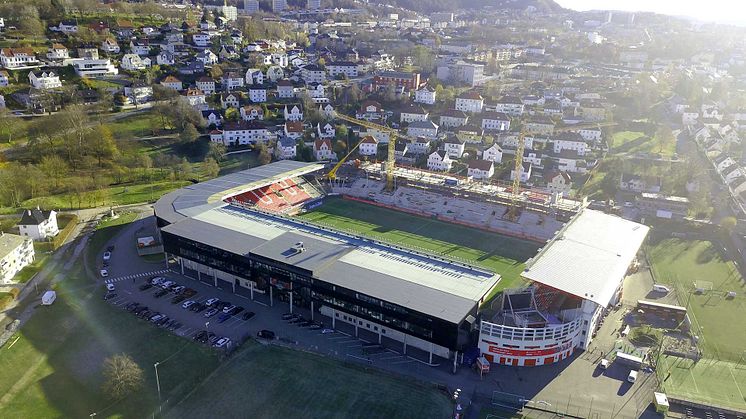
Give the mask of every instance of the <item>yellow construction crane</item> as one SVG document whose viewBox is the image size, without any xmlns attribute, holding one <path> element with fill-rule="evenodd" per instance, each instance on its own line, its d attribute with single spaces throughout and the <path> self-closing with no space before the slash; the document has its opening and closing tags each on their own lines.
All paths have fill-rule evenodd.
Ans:
<svg viewBox="0 0 746 419">
<path fill-rule="evenodd" d="M 519 134 L 514 167 L 515 175 L 512 185 L 510 207 L 506 213 L 504 218 L 516 222 L 520 214 L 520 176 L 523 170 L 523 157 L 525 149 L 525 140 L 526 130 L 522 128 Z M 554 129 L 553 133 L 569 132 L 592 128 L 599 128 L 617 125 L 617 124 L 609 121 L 604 123 L 588 124 L 580 124 L 572 126 L 562 127 Z"/>
<path fill-rule="evenodd" d="M 397 137 L 409 138 L 398 133 L 398 130 L 377 124 L 367 121 L 354 118 L 335 112 L 335 118 L 370 129 L 389 134 L 389 140 L 387 150 L 387 158 L 385 167 L 386 177 L 386 190 L 391 192 L 394 188 L 395 149 L 395 145 Z M 332 179 L 336 174 L 337 169 L 342 165 L 352 152 L 352 150 L 330 171 L 328 176 Z M 358 144 L 355 148 L 359 147 L 359 142 Z"/>
</svg>

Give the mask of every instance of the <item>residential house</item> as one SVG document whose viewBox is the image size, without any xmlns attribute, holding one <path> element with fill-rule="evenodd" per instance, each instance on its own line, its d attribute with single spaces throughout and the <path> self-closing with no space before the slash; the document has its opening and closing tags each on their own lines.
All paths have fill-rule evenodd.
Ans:
<svg viewBox="0 0 746 419">
<path fill-rule="evenodd" d="M 315 139 L 313 146 L 313 152 L 315 159 L 320 161 L 325 160 L 333 160 L 337 157 L 333 150 L 332 143 L 330 139 Z"/>
<path fill-rule="evenodd" d="M 221 76 L 221 83 L 223 87 L 226 91 L 230 91 L 244 87 L 244 78 L 240 76 L 237 72 L 230 71 L 225 73 Z"/>
<path fill-rule="evenodd" d="M 467 91 L 458 96 L 455 103 L 455 109 L 465 112 L 472 113 L 481 113 L 483 109 L 484 105 L 484 100 L 482 96 L 477 92 L 473 91 Z"/>
<path fill-rule="evenodd" d="M 528 182 L 531 177 L 532 171 L 532 163 L 524 162 L 520 171 L 519 179 L 522 184 Z M 516 169 L 511 169 L 510 179 L 512 182 L 516 177 Z"/>
<path fill-rule="evenodd" d="M 572 150 L 577 151 L 578 155 L 583 156 L 587 153 L 588 147 L 586 141 L 579 133 L 573 132 L 562 132 L 553 136 L 552 141 L 554 153 L 559 153 L 565 150 Z"/>
<path fill-rule="evenodd" d="M 340 77 L 353 78 L 358 76 L 358 67 L 356 63 L 351 62 L 347 61 L 348 62 L 335 62 L 329 63 L 326 67 L 327 72 L 331 78 L 336 78 Z"/>
<path fill-rule="evenodd" d="M 443 142 L 443 146 L 445 151 L 449 157 L 458 159 L 463 155 L 465 148 L 465 143 L 458 138 L 457 136 L 453 135 L 449 135 Z"/>
<path fill-rule="evenodd" d="M 201 61 L 195 60 L 190 60 L 183 64 L 178 67 L 179 74 L 186 75 L 199 75 L 205 73 L 205 64 Z"/>
<path fill-rule="evenodd" d="M 432 143 L 431 139 L 423 137 L 418 137 L 413 140 L 409 145 L 409 151 L 413 154 L 427 154 L 430 152 L 430 148 Z"/>
<path fill-rule="evenodd" d="M 183 90 L 183 86 L 181 80 L 173 76 L 169 75 L 160 82 L 161 85 L 168 88 L 178 91 L 179 91 Z"/>
<path fill-rule="evenodd" d="M 467 161 L 467 170 L 468 176 L 474 179 L 479 180 L 491 179 L 495 172 L 494 169 L 494 162 L 490 160 L 485 160 L 476 159 Z"/>
<path fill-rule="evenodd" d="M 0 49 L 0 64 L 7 69 L 14 69 L 38 65 L 40 64 L 33 50 L 29 47 L 22 48 L 6 48 Z"/>
<path fill-rule="evenodd" d="M 324 70 L 317 65 L 308 65 L 301 69 L 301 76 L 306 83 L 322 83 L 326 81 L 326 74 Z"/>
<path fill-rule="evenodd" d="M 202 62 L 206 66 L 211 66 L 218 63 L 218 56 L 208 49 L 204 49 L 196 54 L 195 60 Z"/>
<path fill-rule="evenodd" d="M 436 94 L 435 89 L 427 85 L 415 91 L 415 97 L 414 102 L 419 103 L 430 105 L 434 105 L 436 100 Z"/>
<path fill-rule="evenodd" d="M 325 118 L 329 119 L 334 117 L 335 115 L 335 111 L 332 105 L 330 104 L 326 104 L 322 105 L 319 105 L 319 113 Z"/>
<path fill-rule="evenodd" d="M 376 156 L 377 154 L 378 146 L 379 142 L 374 137 L 370 136 L 365 136 L 361 141 L 358 149 L 358 153 L 362 156 Z"/>
<path fill-rule="evenodd" d="M 336 134 L 336 130 L 334 126 L 332 124 L 328 123 L 327 123 L 322 127 L 320 123 L 318 123 L 317 126 L 317 134 L 319 138 L 334 138 Z"/>
<path fill-rule="evenodd" d="M 152 100 L 153 96 L 153 89 L 151 85 L 146 84 L 142 82 L 136 82 L 131 85 L 124 88 L 124 94 L 127 99 L 132 103 L 136 105 L 146 103 Z"/>
<path fill-rule="evenodd" d="M 263 86 L 259 85 L 253 85 L 249 87 L 249 100 L 254 103 L 265 103 L 267 100 L 267 88 Z"/>
<path fill-rule="evenodd" d="M 413 73 L 389 71 L 384 71 L 374 76 L 371 86 L 372 90 L 377 91 L 384 89 L 389 85 L 393 85 L 398 89 L 402 89 L 406 91 L 414 91 L 420 87 L 420 83 L 421 77 L 420 73 L 413 72 Z"/>
<path fill-rule="evenodd" d="M 209 77 L 203 76 L 196 80 L 196 87 L 202 91 L 207 95 L 211 95 L 216 92 L 215 81 Z"/>
<path fill-rule="evenodd" d="M 102 43 L 100 49 L 106 53 L 111 54 L 119 54 L 121 49 L 117 42 L 114 38 L 106 38 Z"/>
<path fill-rule="evenodd" d="M 547 190 L 551 193 L 560 193 L 563 197 L 567 197 L 570 193 L 572 189 L 572 180 L 568 173 L 561 171 L 553 170 L 545 174 L 545 178 L 546 186 Z"/>
<path fill-rule="evenodd" d="M 58 32 L 66 34 L 73 34 L 78 32 L 78 25 L 77 21 L 73 20 L 63 20 L 56 26 L 49 27 L 49 30 L 53 32 Z"/>
<path fill-rule="evenodd" d="M 70 58 L 68 48 L 63 45 L 58 43 L 54 43 L 48 50 L 46 55 L 49 60 L 54 61 L 59 61 Z"/>
<path fill-rule="evenodd" d="M 284 132 L 285 136 L 290 138 L 297 139 L 303 136 L 304 129 L 303 122 L 299 121 L 286 121 L 284 125 Z"/>
<path fill-rule="evenodd" d="M 29 71 L 28 76 L 29 82 L 33 88 L 41 90 L 53 89 L 62 87 L 62 84 L 58 75 L 52 71 L 41 71 L 37 72 L 33 71 Z"/>
<path fill-rule="evenodd" d="M 297 154 L 297 143 L 295 139 L 289 138 L 280 135 L 275 145 L 274 155 L 277 160 L 287 160 L 296 158 Z"/>
<path fill-rule="evenodd" d="M 558 170 L 574 173 L 587 173 L 588 169 L 587 162 L 583 156 L 579 154 L 577 150 L 565 149 L 558 153 L 552 152 L 544 155 L 552 160 L 555 164 Z M 540 163 L 534 163 L 535 166 L 539 167 Z M 525 158 L 524 158 L 525 161 L 531 161 Z M 528 151 L 525 153 L 529 153 L 532 151 Z"/>
<path fill-rule="evenodd" d="M 225 146 L 244 145 L 262 143 L 266 144 L 269 140 L 269 132 L 263 124 L 257 121 L 240 121 L 236 122 L 226 122 L 223 127 L 223 131 L 217 130 L 210 132 L 211 141 L 216 142 L 222 142 Z"/>
<path fill-rule="evenodd" d="M 380 103 L 371 100 L 367 100 L 362 103 L 360 108 L 356 113 L 356 118 L 365 120 L 370 121 L 378 121 L 385 120 L 386 114 Z"/>
<path fill-rule="evenodd" d="M 233 60 L 239 58 L 239 53 L 233 45 L 227 45 L 223 44 L 218 54 L 219 58 L 223 60 Z"/>
<path fill-rule="evenodd" d="M 500 164 L 502 161 L 503 153 L 502 149 L 496 142 L 489 147 L 482 151 L 482 159 L 491 161 Z"/>
<path fill-rule="evenodd" d="M 481 128 L 487 131 L 510 131 L 510 117 L 506 113 L 500 112 L 485 112 L 482 117 Z"/>
<path fill-rule="evenodd" d="M 76 52 L 78 57 L 79 58 L 97 60 L 99 59 L 99 52 L 98 48 L 94 45 L 90 44 L 86 44 L 78 47 Z"/>
<path fill-rule="evenodd" d="M 227 93 L 221 93 L 220 98 L 221 105 L 223 109 L 234 108 L 238 109 L 240 105 L 240 99 L 241 97 L 239 92 L 231 92 Z"/>
<path fill-rule="evenodd" d="M 75 59 L 72 63 L 76 74 L 81 77 L 98 77 L 118 74 L 118 69 L 113 65 L 109 59 L 92 59 L 84 58 L 82 59 Z"/>
<path fill-rule="evenodd" d="M 248 68 L 245 74 L 245 80 L 247 85 L 252 85 L 256 84 L 260 85 L 264 84 L 265 79 L 264 74 L 260 69 L 254 68 Z"/>
<path fill-rule="evenodd" d="M 246 121 L 259 120 L 264 120 L 264 111 L 262 107 L 257 105 L 244 105 L 239 109 L 240 115 L 242 120 Z"/>
<path fill-rule="evenodd" d="M 211 126 L 218 127 L 222 125 L 223 117 L 220 111 L 212 110 L 202 110 L 201 113 L 202 117 L 205 122 L 207 126 Z"/>
<path fill-rule="evenodd" d="M 427 120 L 428 121 L 415 121 L 409 124 L 407 128 L 407 135 L 414 137 L 424 137 L 433 139 L 437 138 L 438 130 L 439 126 L 431 121 Z"/>
<path fill-rule="evenodd" d="M 524 128 L 527 133 L 534 134 L 552 135 L 554 131 L 555 124 L 552 119 L 547 116 L 543 115 L 535 115 L 528 119 L 524 124 Z"/>
<path fill-rule="evenodd" d="M 584 120 L 591 122 L 604 121 L 606 118 L 606 109 L 600 102 L 590 101 L 581 103 L 580 108 L 580 112 Z"/>
<path fill-rule="evenodd" d="M 193 107 L 198 110 L 207 109 L 208 106 L 204 92 L 196 88 L 188 88 L 182 94 L 188 103 Z"/>
<path fill-rule="evenodd" d="M 447 171 L 451 169 L 453 162 L 449 155 L 446 151 L 439 150 L 432 153 L 428 156 L 427 165 L 427 169 L 434 171 Z"/>
<path fill-rule="evenodd" d="M 320 83 L 309 83 L 306 88 L 306 92 L 314 101 L 318 103 L 322 103 L 320 100 L 326 99 L 326 93 L 324 85 Z M 328 102 L 328 100 L 324 100 L 323 102 Z"/>
<path fill-rule="evenodd" d="M 148 56 L 150 52 L 150 47 L 148 39 L 134 39 L 130 41 L 130 52 L 136 54 L 140 56 Z"/>
<path fill-rule="evenodd" d="M 287 121 L 299 121 L 303 120 L 303 113 L 299 105 L 290 105 L 292 106 L 289 110 L 287 105 L 285 105 L 283 111 L 284 119 Z"/>
<path fill-rule="evenodd" d="M 458 110 L 450 109 L 445 111 L 441 114 L 439 122 L 441 127 L 450 128 L 459 127 L 467 125 L 469 116 L 464 111 Z"/>
<path fill-rule="evenodd" d="M 575 131 L 587 142 L 594 144 L 600 143 L 602 136 L 602 130 L 599 128 L 584 128 Z"/>
<path fill-rule="evenodd" d="M 192 41 L 195 46 L 204 48 L 209 47 L 211 43 L 210 40 L 210 36 L 209 34 L 204 32 L 200 32 L 192 35 Z"/>
<path fill-rule="evenodd" d="M 670 219 L 682 219 L 688 216 L 689 202 L 688 198 L 677 196 L 670 196 L 657 193 L 649 193 L 643 192 L 637 199 L 636 205 L 643 216 L 647 216 Z"/>
<path fill-rule="evenodd" d="M 295 97 L 294 87 L 292 82 L 286 79 L 277 81 L 277 98 L 282 99 L 287 99 Z"/>
<path fill-rule="evenodd" d="M 56 236 L 59 232 L 57 221 L 57 214 L 55 210 L 43 211 L 38 208 L 30 210 L 25 210 L 19 223 L 18 224 L 20 235 L 25 237 L 29 237 L 33 240 L 39 241 Z"/>
<path fill-rule="evenodd" d="M 0 87 L 5 87 L 9 85 L 9 75 L 7 71 L 3 70 L 1 71 L 0 72 Z"/>
<path fill-rule="evenodd" d="M 129 53 L 123 55 L 120 65 L 122 69 L 130 71 L 136 71 L 143 70 L 149 67 L 151 63 L 149 58 L 142 58 L 136 54 Z"/>
<path fill-rule="evenodd" d="M 175 64 L 176 60 L 174 54 L 166 50 L 162 50 L 157 54 L 156 59 L 156 63 L 161 66 L 171 66 Z"/>
<path fill-rule="evenodd" d="M 425 111 L 422 107 L 413 104 L 409 104 L 409 105 L 400 111 L 400 123 L 409 123 L 417 121 L 424 121 L 428 120 L 429 112 Z"/>
<path fill-rule="evenodd" d="M 14 276 L 25 267 L 34 262 L 34 253 L 33 240 L 29 237 L 23 237 L 18 235 L 6 233 L 0 233 L 0 283 L 5 284 L 11 283 Z"/>
<path fill-rule="evenodd" d="M 495 112 L 503 113 L 513 117 L 520 117 L 524 113 L 525 107 L 523 102 L 521 98 L 513 96 L 503 96 L 496 102 L 495 107 Z M 543 98 L 541 103 L 543 105 Z"/>
</svg>

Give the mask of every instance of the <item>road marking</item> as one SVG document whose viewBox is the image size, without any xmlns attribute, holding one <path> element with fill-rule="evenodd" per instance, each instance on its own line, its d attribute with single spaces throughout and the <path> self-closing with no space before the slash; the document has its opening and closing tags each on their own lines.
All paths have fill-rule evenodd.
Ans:
<svg viewBox="0 0 746 419">
<path fill-rule="evenodd" d="M 103 282 L 107 284 L 119 282 L 121 281 L 139 278 L 154 275 L 152 276 L 164 274 L 169 272 L 169 270 L 165 270 L 160 270 L 156 271 L 133 274 L 125 276 L 107 279 Z"/>
</svg>

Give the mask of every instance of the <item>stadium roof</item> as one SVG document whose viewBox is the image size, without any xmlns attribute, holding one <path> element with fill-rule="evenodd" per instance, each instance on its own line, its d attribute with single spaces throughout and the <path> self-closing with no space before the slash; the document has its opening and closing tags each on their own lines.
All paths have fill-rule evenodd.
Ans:
<svg viewBox="0 0 746 419">
<path fill-rule="evenodd" d="M 644 240 L 649 230 L 647 226 L 598 211 L 585 209 L 558 234 L 555 239 L 528 264 L 522 275 L 526 278 L 594 302 L 603 306 L 608 305 Z"/>
<path fill-rule="evenodd" d="M 236 254 L 257 256 L 281 262 L 310 272 L 320 280 L 396 304 L 455 323 L 461 322 L 499 282 L 500 276 L 487 271 L 402 249 L 319 227 L 302 221 L 243 209 L 230 205 L 224 205 L 164 227 L 161 231 L 190 239 Z M 304 251 L 300 252 L 295 250 L 297 242 L 303 242 Z"/>
<path fill-rule="evenodd" d="M 185 187 L 165 195 L 156 203 L 154 207 L 159 217 L 171 222 L 175 222 L 186 217 L 194 216 L 211 209 L 225 205 L 222 199 L 270 184 L 288 177 L 297 176 L 318 170 L 324 166 L 317 163 L 308 163 L 289 160 L 285 160 L 270 164 L 252 168 Z"/>
</svg>

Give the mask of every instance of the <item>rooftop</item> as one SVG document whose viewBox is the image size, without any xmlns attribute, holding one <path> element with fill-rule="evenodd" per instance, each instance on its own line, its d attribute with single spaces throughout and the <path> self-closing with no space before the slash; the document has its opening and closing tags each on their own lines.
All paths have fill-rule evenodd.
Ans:
<svg viewBox="0 0 746 419">
<path fill-rule="evenodd" d="M 0 261 L 24 243 L 27 239 L 19 235 L 12 234 L 6 233 L 0 233 Z"/>
</svg>

